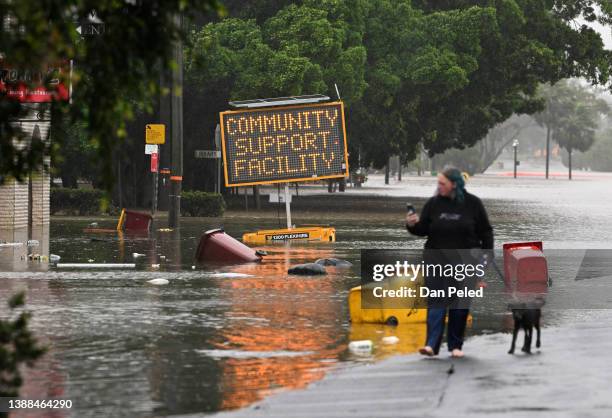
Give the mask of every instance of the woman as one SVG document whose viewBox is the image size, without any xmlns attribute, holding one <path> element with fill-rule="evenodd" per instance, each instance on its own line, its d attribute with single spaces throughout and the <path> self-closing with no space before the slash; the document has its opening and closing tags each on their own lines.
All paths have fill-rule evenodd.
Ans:
<svg viewBox="0 0 612 418">
<path fill-rule="evenodd" d="M 465 182 L 461 172 L 454 168 L 448 168 L 438 175 L 437 193 L 426 202 L 420 216 L 414 213 L 408 214 L 406 218 L 406 227 L 411 234 L 428 237 L 425 246 L 426 254 L 440 254 L 439 250 L 480 248 L 485 249 L 493 249 L 493 230 L 489 222 L 486 211 L 480 199 L 465 190 Z M 426 345 L 418 350 L 422 355 L 432 356 L 438 354 L 441 344 L 448 304 L 440 305 L 440 301 L 428 297 L 427 330 L 427 338 Z M 463 357 L 462 345 L 469 309 L 458 309 L 450 307 L 447 333 L 448 348 L 453 357 Z M 440 281 L 434 283 L 435 278 L 426 278 L 427 287 L 439 285 Z M 426 260 L 429 264 L 432 260 Z"/>
</svg>

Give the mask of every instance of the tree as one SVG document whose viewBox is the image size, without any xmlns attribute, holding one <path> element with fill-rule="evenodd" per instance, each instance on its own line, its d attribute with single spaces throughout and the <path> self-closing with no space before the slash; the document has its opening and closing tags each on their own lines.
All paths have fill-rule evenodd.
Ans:
<svg viewBox="0 0 612 418">
<path fill-rule="evenodd" d="M 536 125 L 535 121 L 530 117 L 525 115 L 519 116 L 515 115 L 506 121 L 492 128 L 485 137 L 473 146 L 462 149 L 452 148 L 447 150 L 443 153 L 436 156 L 436 163 L 441 167 L 448 165 L 456 167 L 463 171 L 467 172 L 471 175 L 485 172 L 498 158 L 502 153 L 512 142 L 516 138 Z"/>
<path fill-rule="evenodd" d="M 576 26 L 577 17 L 605 22 L 610 18 L 611 8 L 602 2 L 585 0 L 579 3 L 561 0 L 553 2 L 507 0 L 496 2 L 461 0 L 436 1 L 376 0 L 369 1 L 327 0 L 323 2 L 308 0 L 296 4 L 261 0 L 263 13 L 242 7 L 238 13 L 241 18 L 211 24 L 195 35 L 193 63 L 188 72 L 196 75 L 195 83 L 203 94 L 224 90 L 227 98 L 249 98 L 285 94 L 325 93 L 334 97 L 333 84 L 337 81 L 347 106 L 350 165 L 359 158 L 363 165 L 385 166 L 390 155 L 398 155 L 404 161 L 413 159 L 421 146 L 432 156 L 451 148 L 472 147 L 494 127 L 514 114 L 531 114 L 543 108 L 543 99 L 536 93 L 540 83 L 557 81 L 566 77 L 583 76 L 593 83 L 607 84 L 610 72 L 610 52 L 605 50 L 599 34 L 586 26 Z M 231 38 L 240 37 L 241 25 L 248 25 L 251 44 L 231 42 Z M 236 27 L 236 33 L 228 33 L 228 27 Z M 593 7 L 599 3 L 601 7 L 597 13 Z M 287 71 L 292 63 L 296 70 Z"/>
<path fill-rule="evenodd" d="M 548 85 L 542 86 L 540 94 L 544 97 L 546 105 L 544 111 L 535 115 L 536 121 L 547 128 L 547 175 L 550 144 L 551 139 L 555 141 L 569 153 L 568 165 L 569 170 L 568 175 L 572 179 L 572 152 L 576 150 L 584 152 L 593 145 L 601 116 L 608 114 L 609 110 L 607 103 L 601 99 L 597 98 L 596 94 L 587 88 L 574 82 L 564 80 L 552 86 Z"/>
<path fill-rule="evenodd" d="M 605 104 L 605 109 L 598 107 L 598 103 L 588 102 L 584 102 L 577 99 L 569 109 L 569 113 L 563 116 L 559 124 L 555 135 L 555 139 L 561 147 L 565 149 L 568 153 L 568 178 L 572 180 L 572 154 L 574 150 L 585 152 L 593 145 L 599 124 L 599 119 L 600 113 L 608 113 L 607 104 Z"/>
<path fill-rule="evenodd" d="M 135 101 L 149 112 L 159 91 L 160 71 L 177 65 L 172 59 L 172 48 L 177 40 L 186 38 L 185 28 L 177 24 L 175 17 L 180 12 L 189 18 L 214 9 L 221 10 L 216 0 L 192 0 L 188 3 L 178 0 L 117 1 L 111 0 L 62 0 L 22 1 L 0 0 L 0 49 L 5 67 L 46 72 L 47 66 L 64 63 L 64 71 L 59 75 L 66 86 L 71 81 L 73 88 L 72 104 L 65 102 L 54 102 L 52 108 L 52 122 L 67 116 L 72 123 L 85 123 L 87 142 L 96 149 L 97 159 L 91 163 L 100 166 L 100 183 L 108 191 L 113 185 L 112 160 L 113 150 L 126 136 L 126 122 L 133 118 Z M 66 147 L 61 136 L 54 138 L 55 147 L 50 150 L 15 147 L 15 141 L 22 133 L 10 122 L 23 114 L 23 105 L 8 99 L 5 93 L 0 93 L 0 172 L 18 178 L 41 165 L 43 151 L 62 153 Z M 75 29 L 94 11 L 106 28 L 102 35 L 81 37 Z M 75 63 L 71 80 L 66 65 L 69 59 Z M 51 89 L 50 77 L 45 77 L 45 85 Z"/>
<path fill-rule="evenodd" d="M 10 299 L 8 303 L 11 314 L 9 317 L 0 319 L 0 397 L 16 397 L 22 382 L 21 375 L 19 369 L 22 364 L 30 365 L 45 352 L 45 349 L 37 344 L 31 332 L 28 327 L 30 316 L 28 312 L 22 311 L 14 315 L 15 310 L 20 309 L 24 304 L 24 293 L 18 293 Z M 2 412 L 0 412 L 0 417 L 7 416 Z"/>
<path fill-rule="evenodd" d="M 323 2 L 307 1 L 301 5 L 289 4 L 259 23 L 254 19 L 225 18 L 219 22 L 211 23 L 192 33 L 185 56 L 186 64 L 187 96 L 193 105 L 186 109 L 186 132 L 214 132 L 219 110 L 226 109 L 227 101 L 267 97 L 320 93 L 335 97 L 335 83 L 348 107 L 360 100 L 366 86 L 364 72 L 366 57 L 365 49 L 361 42 L 362 10 L 368 3 L 362 0 L 352 2 L 333 0 Z M 202 181 L 186 170 L 185 181 L 192 185 Z M 351 166 L 359 153 L 350 151 Z M 187 165 L 193 164 L 194 169 L 197 163 L 187 161 Z M 245 8 L 239 11 L 244 17 Z M 207 145 L 214 145 L 210 139 Z"/>
<path fill-rule="evenodd" d="M 86 126 L 80 122 L 72 123 L 66 118 L 63 120 L 57 120 L 51 127 L 50 138 L 62 137 L 63 151 L 55 153 L 55 159 L 52 163 L 52 172 L 61 178 L 63 187 L 78 188 L 77 180 L 82 179 L 93 181 L 98 181 L 98 173 L 95 166 L 90 163 L 96 158 L 96 150 L 88 140 Z"/>
<path fill-rule="evenodd" d="M 577 154 L 573 159 L 573 166 L 583 169 L 608 172 L 612 172 L 612 130 L 608 130 L 599 132 L 592 147 L 584 153 L 579 152 L 575 153 Z M 563 159 L 564 164 L 569 165 L 564 158 Z"/>
</svg>

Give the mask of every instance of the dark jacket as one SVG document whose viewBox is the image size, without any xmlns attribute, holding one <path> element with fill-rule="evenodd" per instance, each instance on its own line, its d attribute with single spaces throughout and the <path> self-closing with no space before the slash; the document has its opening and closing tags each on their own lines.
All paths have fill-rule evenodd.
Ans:
<svg viewBox="0 0 612 418">
<path fill-rule="evenodd" d="M 429 199 L 424 206 L 421 213 L 419 222 L 412 227 L 406 226 L 410 233 L 420 236 L 427 236 L 425 249 L 467 249 L 474 248 L 493 249 L 493 229 L 489 222 L 486 211 L 480 199 L 476 196 L 465 191 L 463 203 L 447 197 L 435 196 Z"/>
</svg>

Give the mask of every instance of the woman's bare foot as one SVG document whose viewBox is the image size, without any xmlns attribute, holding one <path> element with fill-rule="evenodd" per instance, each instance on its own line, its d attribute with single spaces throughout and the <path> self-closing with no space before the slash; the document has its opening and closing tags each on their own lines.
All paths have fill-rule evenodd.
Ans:
<svg viewBox="0 0 612 418">
<path fill-rule="evenodd" d="M 458 349 L 453 349 L 451 353 L 451 356 L 456 358 L 460 358 L 464 357 L 464 353 L 462 350 Z"/>
<path fill-rule="evenodd" d="M 434 355 L 434 353 L 433 349 L 429 346 L 426 346 L 419 348 L 419 353 L 423 355 L 430 356 L 430 357 Z"/>
</svg>

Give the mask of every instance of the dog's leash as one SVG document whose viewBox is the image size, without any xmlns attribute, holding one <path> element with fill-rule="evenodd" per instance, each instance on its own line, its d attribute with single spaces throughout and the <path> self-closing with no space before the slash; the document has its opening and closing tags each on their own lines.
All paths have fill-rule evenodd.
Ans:
<svg viewBox="0 0 612 418">
<path fill-rule="evenodd" d="M 504 280 L 504 276 L 501 271 L 501 270 L 496 263 L 494 258 L 491 259 L 491 264 L 498 275 L 502 280 Z"/>
<path fill-rule="evenodd" d="M 499 268 L 496 263 L 495 260 L 494 256 L 490 257 L 489 254 L 482 254 L 481 257 L 480 264 L 485 266 L 485 268 L 489 266 L 490 265 L 492 265 L 495 271 L 502 280 L 504 280 L 504 276 Z"/>
</svg>

